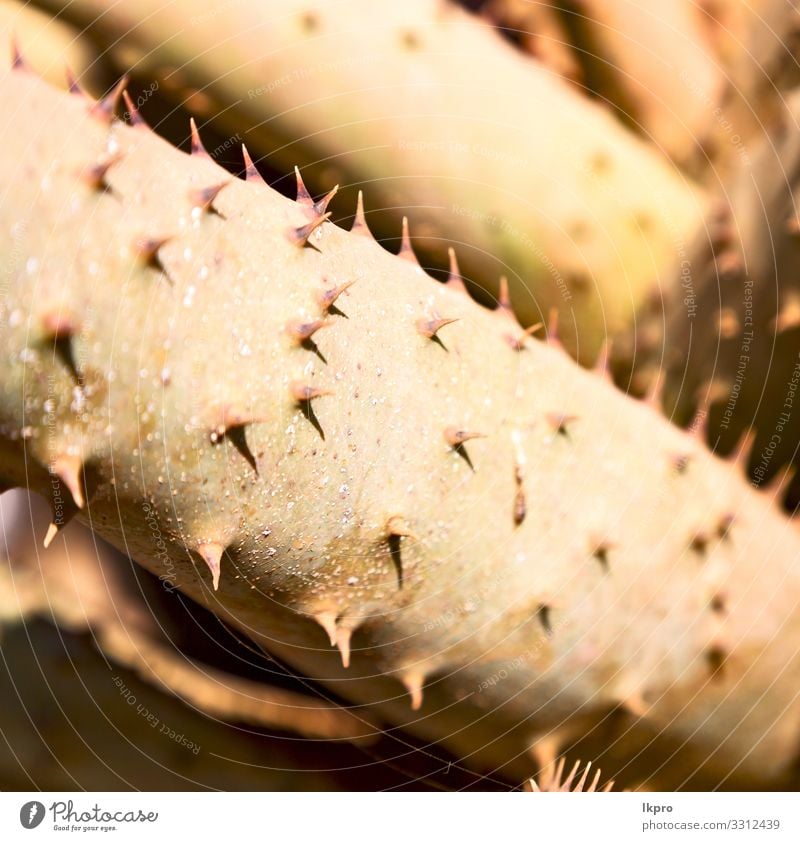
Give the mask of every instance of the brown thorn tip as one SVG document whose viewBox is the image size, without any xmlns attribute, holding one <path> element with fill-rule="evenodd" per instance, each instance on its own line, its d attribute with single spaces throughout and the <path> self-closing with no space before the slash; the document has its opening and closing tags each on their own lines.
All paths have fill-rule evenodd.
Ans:
<svg viewBox="0 0 800 841">
<path fill-rule="evenodd" d="M 123 90 L 122 95 L 126 109 L 126 113 L 129 119 L 130 123 L 133 127 L 142 127 L 147 126 L 145 122 L 131 98 L 127 90 Z"/>
<path fill-rule="evenodd" d="M 401 681 L 409 694 L 411 701 L 411 709 L 416 712 L 421 708 L 423 701 L 424 676 L 418 672 L 411 672 L 402 676 Z"/>
<path fill-rule="evenodd" d="M 134 252 L 143 263 L 152 267 L 161 268 L 158 256 L 159 249 L 165 244 L 170 241 L 171 237 L 156 238 L 143 236 L 136 239 L 133 244 L 133 248 Z"/>
<path fill-rule="evenodd" d="M 127 75 L 123 75 L 114 87 L 103 97 L 95 102 L 90 106 L 89 111 L 92 116 L 109 123 L 114 119 L 116 110 L 123 91 L 127 88 L 128 80 Z"/>
<path fill-rule="evenodd" d="M 462 445 L 469 440 L 488 437 L 485 434 L 477 432 L 466 431 L 457 427 L 450 426 L 445 429 L 443 434 L 446 442 L 452 447 L 457 447 Z"/>
<path fill-rule="evenodd" d="M 322 310 L 326 312 L 333 306 L 341 295 L 355 283 L 354 279 L 340 285 L 329 288 L 323 288 L 316 293 L 316 300 Z"/>
<path fill-rule="evenodd" d="M 290 321 L 286 326 L 285 330 L 288 336 L 297 344 L 301 344 L 311 338 L 318 330 L 332 326 L 332 322 L 319 319 L 307 322 L 299 320 Z"/>
<path fill-rule="evenodd" d="M 401 245 L 398 256 L 417 265 L 419 265 L 410 240 L 409 227 L 408 219 L 404 216 L 402 220 L 402 226 Z"/>
<path fill-rule="evenodd" d="M 418 331 L 424 338 L 433 339 L 441 328 L 460 320 L 453 318 L 435 318 L 433 319 L 421 318 L 416 321 Z"/>
<path fill-rule="evenodd" d="M 197 125 L 194 117 L 190 117 L 190 149 L 192 155 L 210 158 L 209 154 L 203 145 Z"/>
<path fill-rule="evenodd" d="M 405 537 L 418 539 L 415 533 L 409 527 L 405 519 L 399 515 L 393 515 L 387 520 L 386 527 L 386 533 L 390 536 Z"/>
<path fill-rule="evenodd" d="M 569 431 L 569 426 L 579 418 L 577 416 L 556 412 L 549 412 L 545 416 L 554 433 L 563 435 L 567 435 Z"/>
<path fill-rule="evenodd" d="M 355 214 L 353 223 L 351 227 L 351 233 L 356 233 L 374 240 L 365 218 L 363 199 L 363 193 L 359 189 Z"/>
<path fill-rule="evenodd" d="M 86 167 L 82 174 L 82 179 L 90 188 L 98 190 L 104 189 L 108 187 L 106 179 L 107 174 L 110 168 L 121 159 L 121 154 L 114 154 L 104 160 Z"/>
<path fill-rule="evenodd" d="M 202 188 L 196 188 L 189 191 L 189 198 L 192 206 L 200 209 L 204 211 L 210 210 L 213 202 L 222 189 L 230 183 L 228 180 L 217 184 Z"/>
<path fill-rule="evenodd" d="M 336 612 L 332 611 L 323 611 L 313 616 L 314 620 L 321 626 L 328 636 L 332 647 L 336 646 L 337 642 L 337 622 L 338 616 Z"/>
<path fill-rule="evenodd" d="M 68 455 L 57 456 L 51 466 L 51 473 L 58 477 L 66 486 L 70 492 L 76 506 L 81 510 L 85 504 L 81 481 L 82 463 L 79 457 Z"/>
<path fill-rule="evenodd" d="M 221 569 L 221 558 L 225 548 L 216 542 L 208 542 L 199 545 L 196 550 L 206 564 L 211 574 L 213 589 L 218 591 Z"/>
<path fill-rule="evenodd" d="M 330 390 L 311 386 L 299 381 L 293 381 L 289 387 L 292 398 L 298 403 L 305 403 L 323 396 L 331 395 L 334 393 Z"/>
<path fill-rule="evenodd" d="M 348 669 L 350 662 L 350 656 L 351 652 L 350 647 L 350 643 L 352 632 L 348 627 L 338 627 L 336 633 L 336 644 L 340 651 L 343 667 Z"/>
<path fill-rule="evenodd" d="M 79 332 L 79 326 L 73 317 L 67 313 L 56 311 L 52 311 L 45 314 L 42 318 L 42 328 L 45 334 L 54 341 L 58 341 L 70 338 Z"/>
<path fill-rule="evenodd" d="M 312 198 L 304 183 L 298 166 L 294 167 L 296 179 L 296 201 L 297 203 L 309 208 L 313 207 L 314 203 Z"/>
</svg>

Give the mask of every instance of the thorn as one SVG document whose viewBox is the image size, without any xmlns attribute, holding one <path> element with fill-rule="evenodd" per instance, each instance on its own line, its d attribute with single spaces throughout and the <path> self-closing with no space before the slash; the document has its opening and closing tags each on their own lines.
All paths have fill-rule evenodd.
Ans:
<svg viewBox="0 0 800 841">
<path fill-rule="evenodd" d="M 506 276 L 501 276 L 499 280 L 499 285 L 497 306 L 494 310 L 495 314 L 499 315 L 512 322 L 516 326 L 520 326 L 517 318 L 514 312 L 511 302 L 508 280 Z"/>
<path fill-rule="evenodd" d="M 423 701 L 424 676 L 418 672 L 409 672 L 401 677 L 401 681 L 409 694 L 411 701 L 411 709 L 416 712 L 421 708 Z"/>
<path fill-rule="evenodd" d="M 686 454 L 676 454 L 670 456 L 670 458 L 673 468 L 678 474 L 683 475 L 686 471 L 691 460 L 691 456 Z"/>
<path fill-rule="evenodd" d="M 81 477 L 82 473 L 82 462 L 79 457 L 70 455 L 62 455 L 56 457 L 50 467 L 50 472 L 61 480 L 68 489 L 77 508 L 81 509 L 85 506 L 85 501 L 83 493 Z"/>
<path fill-rule="evenodd" d="M 613 341 L 610 337 L 606 337 L 603 341 L 602 345 L 594 366 L 594 372 L 599 378 L 608 382 L 612 382 L 611 369 L 610 365 L 612 352 L 612 345 Z"/>
<path fill-rule="evenodd" d="M 571 791 L 573 784 L 575 778 L 580 768 L 580 761 L 576 761 L 572 769 L 568 775 L 564 780 L 561 786 L 561 791 Z"/>
<path fill-rule="evenodd" d="M 353 285 L 356 281 L 349 281 L 340 285 L 329 288 L 325 288 L 318 290 L 315 296 L 317 302 L 323 312 L 328 312 L 342 294 Z"/>
<path fill-rule="evenodd" d="M 412 247 L 410 239 L 408 219 L 404 215 L 402 222 L 402 233 L 400 249 L 397 256 L 419 266 L 419 263 Z"/>
<path fill-rule="evenodd" d="M 405 537 L 418 540 L 417 536 L 409 527 L 405 519 L 399 515 L 394 515 L 389 517 L 386 523 L 386 532 L 388 536 Z"/>
<path fill-rule="evenodd" d="M 43 544 L 44 549 L 48 549 L 52 542 L 58 534 L 60 530 L 59 526 L 54 522 L 48 526 L 48 529 L 46 535 L 44 539 Z"/>
<path fill-rule="evenodd" d="M 711 377 L 700 384 L 697 388 L 694 395 L 696 401 L 700 404 L 708 406 L 726 399 L 730 393 L 732 387 L 731 383 L 724 380 Z"/>
<path fill-rule="evenodd" d="M 294 320 L 289 322 L 284 329 L 286 333 L 297 345 L 301 345 L 312 337 L 318 330 L 333 326 L 332 322 L 319 319 L 308 322 L 300 320 Z"/>
<path fill-rule="evenodd" d="M 86 97 L 86 93 L 81 87 L 72 69 L 69 65 L 65 65 L 64 71 L 68 89 L 70 94 L 82 97 Z"/>
<path fill-rule="evenodd" d="M 292 381 L 289 387 L 290 393 L 295 402 L 300 404 L 309 402 L 323 396 L 332 395 L 334 392 L 328 389 L 319 388 L 308 385 L 298 381 Z"/>
<path fill-rule="evenodd" d="M 613 548 L 613 544 L 606 540 L 595 541 L 592 551 L 593 558 L 599 562 L 604 572 L 608 573 L 610 568 L 609 561 L 609 551 Z"/>
<path fill-rule="evenodd" d="M 487 437 L 484 433 L 466 431 L 457 427 L 450 426 L 445 429 L 443 434 L 445 439 L 449 446 L 454 448 L 462 446 L 466 441 Z"/>
<path fill-rule="evenodd" d="M 364 212 L 363 201 L 363 194 L 360 189 L 358 194 L 356 210 L 353 223 L 351 229 L 351 233 L 358 234 L 374 240 L 372 234 L 367 225 Z"/>
<path fill-rule="evenodd" d="M 527 345 L 527 340 L 536 332 L 543 327 L 543 323 L 537 323 L 525 329 L 519 334 L 515 335 L 508 333 L 505 336 L 506 340 L 511 348 L 516 351 L 523 351 Z"/>
<path fill-rule="evenodd" d="M 298 166 L 294 167 L 296 179 L 296 202 L 306 208 L 311 209 L 315 206 L 312 198 L 304 183 Z"/>
<path fill-rule="evenodd" d="M 211 211 L 213 202 L 222 189 L 230 183 L 230 180 L 217 184 L 202 188 L 196 188 L 189 191 L 189 198 L 193 207 L 206 211 Z"/>
<path fill-rule="evenodd" d="M 795 328 L 800 326 L 800 294 L 793 291 L 788 291 L 781 303 L 779 311 L 777 315 L 770 323 L 773 332 L 778 333 Z"/>
<path fill-rule="evenodd" d="M 741 329 L 739 319 L 735 309 L 731 307 L 722 307 L 719 312 L 717 317 L 718 321 L 718 330 L 719 336 L 723 339 L 728 340 L 737 336 Z"/>
<path fill-rule="evenodd" d="M 122 95 L 125 105 L 128 118 L 131 126 L 136 127 L 147 127 L 146 123 L 139 112 L 138 109 L 130 97 L 127 90 L 123 90 Z"/>
<path fill-rule="evenodd" d="M 707 405 L 701 405 L 697 410 L 691 422 L 688 430 L 691 437 L 705 445 L 708 431 L 709 413 Z"/>
<path fill-rule="evenodd" d="M 81 175 L 82 180 L 91 188 L 99 191 L 109 189 L 106 177 L 109 169 L 121 159 L 121 154 L 115 154 L 100 162 L 89 166 L 84 169 Z"/>
<path fill-rule="evenodd" d="M 545 604 L 541 604 L 538 609 L 536 614 L 541 626 L 547 637 L 551 637 L 553 633 L 550 614 L 551 610 L 550 606 Z"/>
<path fill-rule="evenodd" d="M 516 464 L 514 476 L 517 487 L 514 503 L 513 514 L 514 523 L 517 526 L 521 525 L 525 518 L 527 511 L 523 482 L 523 475 L 520 467 Z"/>
<path fill-rule="evenodd" d="M 317 215 L 321 215 L 326 213 L 328 205 L 337 193 L 339 189 L 339 185 L 335 185 L 328 193 L 319 200 L 313 204 L 313 212 Z"/>
<path fill-rule="evenodd" d="M 28 66 L 19 47 L 19 43 L 16 36 L 12 36 L 10 40 L 12 57 L 12 70 L 28 71 Z"/>
<path fill-rule="evenodd" d="M 124 75 L 111 90 L 103 97 L 92 104 L 89 109 L 90 114 L 104 122 L 109 123 L 114 119 L 116 110 L 123 91 L 127 86 L 128 82 L 128 75 Z"/>
<path fill-rule="evenodd" d="M 158 252 L 163 245 L 170 241 L 171 237 L 158 238 L 148 237 L 135 238 L 131 249 L 143 265 L 163 271 L 165 271 L 164 265 L 159 258 Z"/>
<path fill-rule="evenodd" d="M 332 647 L 336 646 L 337 642 L 337 624 L 338 614 L 333 611 L 322 611 L 312 617 L 323 629 L 327 633 Z"/>
<path fill-rule="evenodd" d="M 647 718 L 649 711 L 649 706 L 645 700 L 643 694 L 638 690 L 628 694 L 620 703 L 621 708 L 635 717 L 640 718 Z"/>
<path fill-rule="evenodd" d="M 716 532 L 717 537 L 721 540 L 729 539 L 731 530 L 736 520 L 735 514 L 728 513 L 721 516 L 717 523 Z"/>
<path fill-rule="evenodd" d="M 242 145 L 242 152 L 245 168 L 245 181 L 252 183 L 258 183 L 265 184 L 264 180 L 255 165 L 244 143 Z"/>
<path fill-rule="evenodd" d="M 195 121 L 193 117 L 190 117 L 190 149 L 191 155 L 211 159 L 211 157 L 203 144 Z"/>
<path fill-rule="evenodd" d="M 699 532 L 694 535 L 690 541 L 689 548 L 693 551 L 700 555 L 705 555 L 708 549 L 709 539 L 707 535 L 702 532 Z"/>
<path fill-rule="evenodd" d="M 340 651 L 343 666 L 345 669 L 349 667 L 351 653 L 350 646 L 352 631 L 349 627 L 339 625 L 336 631 L 336 644 Z"/>
<path fill-rule="evenodd" d="M 795 465 L 789 464 L 777 472 L 768 483 L 763 485 L 763 490 L 768 493 L 774 496 L 780 495 L 786 487 L 790 484 L 795 472 Z"/>
<path fill-rule="evenodd" d="M 726 652 L 719 646 L 713 646 L 706 651 L 706 660 L 709 671 L 709 677 L 713 680 L 720 680 L 724 675 L 724 669 L 727 658 Z"/>
<path fill-rule="evenodd" d="M 441 328 L 461 320 L 456 318 L 438 318 L 428 319 L 423 317 L 417 320 L 416 324 L 418 332 L 424 337 L 428 339 L 433 339 Z"/>
<path fill-rule="evenodd" d="M 292 227 L 287 230 L 287 237 L 291 243 L 300 247 L 304 247 L 307 243 L 310 236 L 318 227 L 330 217 L 331 213 L 325 213 L 316 217 L 306 224 L 298 227 Z"/>
<path fill-rule="evenodd" d="M 465 284 L 458 265 L 455 249 L 451 247 L 448 248 L 449 262 L 449 274 L 446 283 L 447 287 L 459 292 L 469 295 L 467 288 Z"/>
<path fill-rule="evenodd" d="M 591 767 L 591 762 L 587 762 L 583 772 L 578 782 L 572 790 L 574 792 L 583 792 Z M 594 788 L 599 779 L 599 769 L 594 779 Z"/>
<path fill-rule="evenodd" d="M 556 349 L 564 350 L 563 346 L 560 339 L 558 327 L 559 325 L 559 313 L 557 307 L 552 307 L 549 314 L 546 340 L 548 345 Z"/>
<path fill-rule="evenodd" d="M 724 614 L 727 612 L 726 605 L 726 601 L 724 595 L 720 593 L 717 593 L 710 599 L 709 606 L 712 611 L 718 614 Z"/>
<path fill-rule="evenodd" d="M 730 250 L 726 250 L 715 257 L 715 263 L 719 277 L 724 280 L 732 280 L 742 275 L 744 271 L 744 265 L 740 256 L 734 251 Z"/>
<path fill-rule="evenodd" d="M 248 413 L 223 403 L 212 412 L 213 422 L 210 428 L 210 437 L 211 443 L 217 443 L 233 429 L 243 427 L 248 424 L 263 422 L 265 418 Z"/>
<path fill-rule="evenodd" d="M 569 425 L 578 420 L 578 416 L 555 412 L 549 412 L 545 416 L 554 433 L 565 437 L 569 437 Z"/>
<path fill-rule="evenodd" d="M 71 508 L 64 510 L 65 506 L 59 506 L 63 510 L 57 511 L 56 505 L 52 502 L 53 514 L 53 518 L 49 526 L 43 542 L 44 549 L 48 549 L 56 537 L 71 521 L 75 514 L 75 510 Z"/>
<path fill-rule="evenodd" d="M 43 332 L 53 341 L 61 341 L 72 338 L 79 332 L 80 326 L 71 314 L 60 312 L 48 312 L 42 318 L 41 323 Z"/>
<path fill-rule="evenodd" d="M 206 564 L 211 574 L 213 589 L 218 591 L 221 569 L 221 558 L 225 548 L 216 542 L 208 542 L 199 545 L 196 550 Z"/>
<path fill-rule="evenodd" d="M 652 381 L 645 395 L 644 402 L 655 410 L 659 412 L 661 411 L 665 378 L 665 373 L 663 369 L 659 369 Z"/>
<path fill-rule="evenodd" d="M 757 434 L 755 429 L 751 428 L 744 432 L 735 449 L 728 458 L 728 460 L 732 467 L 741 471 L 746 474 L 748 469 L 751 454 Z"/>
</svg>

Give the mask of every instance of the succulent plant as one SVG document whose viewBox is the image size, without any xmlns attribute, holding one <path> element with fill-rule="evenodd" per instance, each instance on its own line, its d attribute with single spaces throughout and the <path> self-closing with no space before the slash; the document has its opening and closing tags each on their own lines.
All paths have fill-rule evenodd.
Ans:
<svg viewBox="0 0 800 841">
<path fill-rule="evenodd" d="M 0 478 L 7 487 L 25 485 L 47 496 L 54 510 L 49 540 L 73 515 L 278 657 L 389 724 L 442 744 L 475 768 L 500 768 L 520 781 L 616 714 L 630 722 L 618 750 L 649 732 L 690 751 L 691 783 L 779 785 L 791 771 L 797 733 L 798 533 L 769 495 L 749 487 L 738 464 L 713 457 L 700 438 L 670 425 L 653 406 L 617 392 L 603 367 L 587 372 L 567 357 L 551 322 L 546 343 L 532 338 L 513 317 L 505 294 L 493 312 L 472 301 L 456 272 L 443 284 L 425 275 L 408 250 L 396 258 L 373 241 L 361 213 L 348 233 L 327 221 L 332 193 L 314 200 L 299 178 L 295 202 L 266 186 L 245 150 L 246 180 L 234 178 L 210 159 L 195 131 L 191 156 L 175 150 L 149 130 L 130 103 L 131 127 L 114 120 L 115 96 L 99 101 L 49 88 L 17 59 L 0 81 L 3 204 L 0 245 L 5 267 L 0 323 Z"/>
</svg>

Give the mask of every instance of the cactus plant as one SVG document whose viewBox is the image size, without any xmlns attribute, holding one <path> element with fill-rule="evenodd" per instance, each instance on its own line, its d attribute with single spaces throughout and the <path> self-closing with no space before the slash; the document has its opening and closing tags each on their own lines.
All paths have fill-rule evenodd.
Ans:
<svg viewBox="0 0 800 841">
<path fill-rule="evenodd" d="M 361 215 L 349 233 L 327 222 L 331 194 L 313 201 L 300 180 L 296 202 L 270 190 L 246 155 L 246 180 L 236 179 L 211 161 L 196 133 L 191 156 L 172 149 L 133 115 L 130 128 L 112 119 L 114 103 L 56 92 L 18 63 L 0 79 L 3 204 L 0 236 L 5 292 L 0 311 L 0 478 L 8 486 L 27 485 L 52 501 L 54 533 L 75 513 L 103 536 L 281 658 L 383 720 L 444 745 L 474 767 L 501 769 L 520 780 L 553 759 L 553 749 L 586 734 L 616 712 L 631 719 L 630 738 L 656 732 L 691 751 L 683 772 L 694 785 L 779 785 L 791 772 L 799 720 L 796 593 L 800 536 L 767 495 L 748 487 L 737 465 L 719 460 L 696 438 L 672 426 L 652 407 L 618 393 L 603 373 L 581 370 L 560 347 L 553 323 L 547 344 L 530 338 L 512 316 L 506 299 L 492 312 L 471 301 L 456 274 L 444 285 L 372 241 Z"/>
<path fill-rule="evenodd" d="M 199 90 L 211 116 L 216 102 L 220 124 L 242 135 L 250 147 L 285 169 L 308 163 L 318 182 L 342 182 L 344 198 L 354 198 L 357 185 L 369 185 L 370 224 L 397 233 L 400 213 L 409 214 L 414 243 L 434 252 L 444 265 L 447 245 L 458 245 L 462 272 L 496 295 L 498 275 L 508 275 L 514 308 L 526 326 L 541 321 L 553 306 L 560 311 L 562 341 L 583 363 L 592 364 L 606 336 L 625 333 L 654 283 L 671 276 L 670 265 L 702 219 L 705 196 L 645 143 L 623 127 L 607 109 L 582 97 L 572 86 L 514 49 L 486 25 L 447 1 L 423 0 L 385 5 L 377 22 L 369 0 L 349 0 L 330 6 L 293 0 L 236 3 L 221 12 L 212 0 L 111 6 L 97 0 L 71 2 L 69 12 L 143 72 L 163 80 L 162 88 L 182 88 L 194 100 Z M 241 59 L 231 65 L 233 46 Z"/>
<path fill-rule="evenodd" d="M 800 308 L 797 285 L 800 260 L 797 185 L 800 157 L 798 138 L 799 92 L 787 96 L 783 125 L 751 153 L 752 163 L 721 193 L 704 232 L 689 250 L 682 282 L 642 319 L 636 345 L 644 351 L 637 366 L 638 387 L 657 378 L 662 381 L 665 410 L 680 423 L 687 424 L 700 406 L 711 406 L 708 428 L 709 444 L 728 453 L 746 431 L 756 436 L 750 466 L 752 479 L 758 486 L 776 477 L 785 484 L 790 478 L 782 469 L 797 461 L 800 425 L 796 396 L 800 374 Z"/>
</svg>

